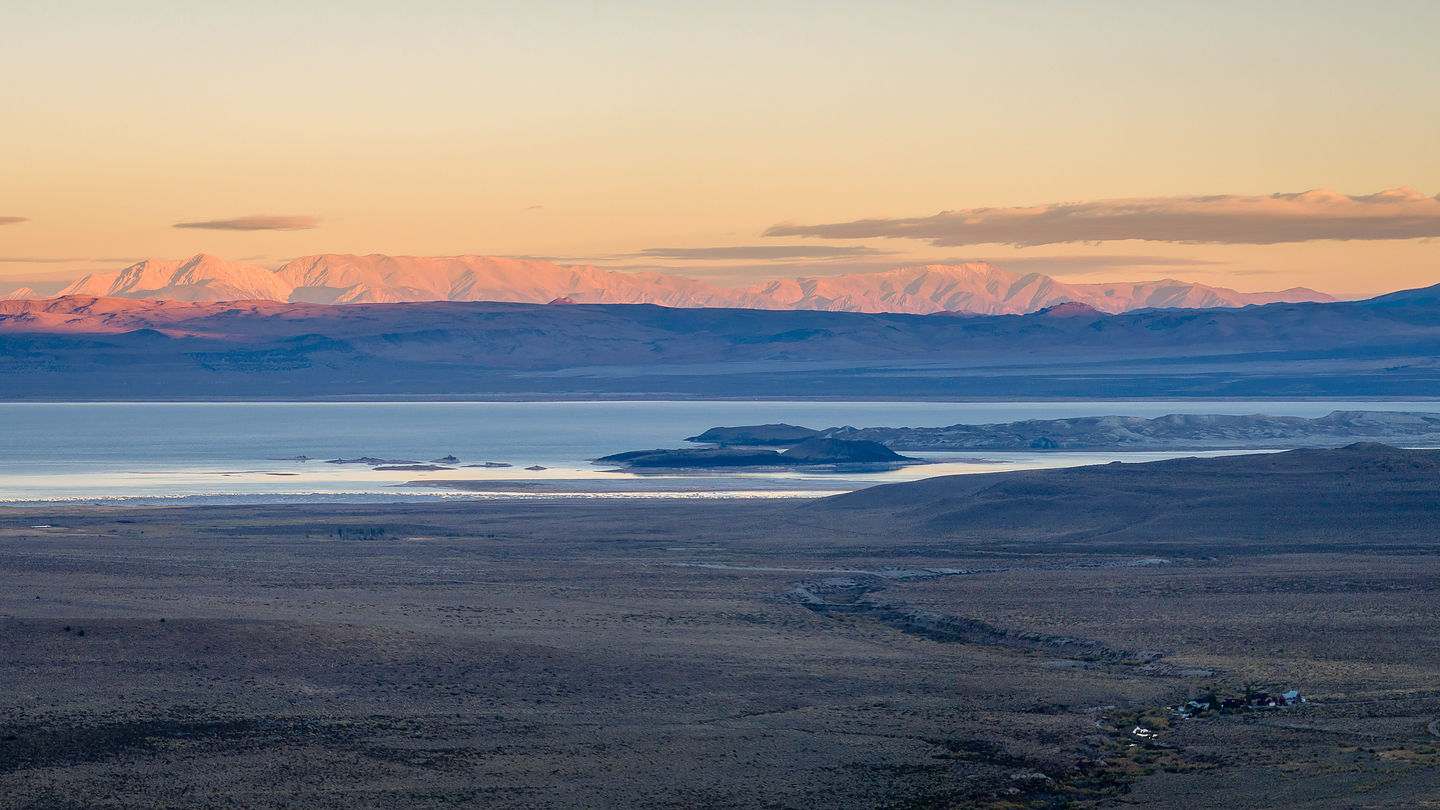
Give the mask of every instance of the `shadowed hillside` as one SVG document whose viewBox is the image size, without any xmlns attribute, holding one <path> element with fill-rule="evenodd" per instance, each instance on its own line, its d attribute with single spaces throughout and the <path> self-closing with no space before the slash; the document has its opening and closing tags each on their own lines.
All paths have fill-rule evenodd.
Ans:
<svg viewBox="0 0 1440 810">
<path fill-rule="evenodd" d="M 1336 551 L 1352 548 L 1433 549 L 1440 534 L 1440 451 L 1404 450 L 1377 444 L 1357 444 L 1334 450 L 1305 449 L 1279 453 L 1030 471 L 937 477 L 916 482 L 880 486 L 807 504 L 797 509 L 827 526 L 850 528 L 1000 550 L 1057 550 L 1070 545 L 1135 553 L 1240 554 L 1323 547 Z"/>
<path fill-rule="evenodd" d="M 1144 310 L 1116 315 L 1090 314 L 965 317 L 734 309 L 673 309 L 648 305 L 549 305 L 445 302 L 329 306 L 267 302 L 177 303 L 72 296 L 51 301 L 0 301 L 0 397 L 86 397 L 91 398 L 429 396 L 490 397 L 842 397 L 909 398 L 1224 396 L 1433 396 L 1440 387 L 1440 304 L 1419 294 L 1352 303 L 1279 304 L 1241 309 Z"/>
</svg>

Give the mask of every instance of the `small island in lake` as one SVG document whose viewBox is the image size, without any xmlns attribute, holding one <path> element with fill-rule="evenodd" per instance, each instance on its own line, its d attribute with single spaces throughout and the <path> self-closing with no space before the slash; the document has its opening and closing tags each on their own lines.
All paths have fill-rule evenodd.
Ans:
<svg viewBox="0 0 1440 810">
<path fill-rule="evenodd" d="M 597 459 L 596 463 L 619 465 L 631 468 L 667 469 L 698 469 L 756 467 L 847 465 L 860 464 L 894 466 L 925 462 L 901 455 L 876 442 L 813 437 L 797 443 L 782 452 L 765 448 L 718 447 L 644 450 L 614 454 Z"/>
</svg>

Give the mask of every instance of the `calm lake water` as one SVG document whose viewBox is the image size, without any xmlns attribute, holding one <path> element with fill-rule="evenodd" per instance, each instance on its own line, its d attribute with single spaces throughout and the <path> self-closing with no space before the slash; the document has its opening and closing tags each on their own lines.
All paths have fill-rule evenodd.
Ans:
<svg viewBox="0 0 1440 810">
<path fill-rule="evenodd" d="M 1153 417 L 1170 413 L 1261 413 L 1314 417 L 1339 409 L 1440 411 L 1438 402 L 1155 402 L 938 403 L 834 402 L 650 402 L 180 403 L 0 403 L 0 503 L 11 505 L 62 502 L 141 503 L 249 503 L 294 501 L 363 502 L 468 498 L 584 496 L 589 497 L 766 497 L 829 494 L 876 484 L 948 474 L 1166 458 L 1197 453 L 921 453 L 935 464 L 869 474 L 783 471 L 692 475 L 645 475 L 608 471 L 589 460 L 627 450 L 685 446 L 683 439 L 713 426 L 784 422 L 809 426 L 934 426 L 1112 414 Z M 455 455 L 461 464 L 508 463 L 504 468 L 463 467 L 437 472 L 377 471 L 363 465 L 325 464 L 325 460 L 363 456 L 424 462 Z M 457 492 L 434 487 L 436 480 L 466 480 L 482 492 Z"/>
</svg>

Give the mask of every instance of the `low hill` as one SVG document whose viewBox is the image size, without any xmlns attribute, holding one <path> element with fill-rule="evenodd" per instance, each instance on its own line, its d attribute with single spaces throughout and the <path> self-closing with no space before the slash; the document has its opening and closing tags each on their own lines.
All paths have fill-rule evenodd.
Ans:
<svg viewBox="0 0 1440 810">
<path fill-rule="evenodd" d="M 1071 545 L 1148 554 L 1231 555 L 1323 546 L 1332 551 L 1372 549 L 1376 547 L 1437 549 L 1440 535 L 1440 450 L 1401 450 L 1384 445 L 1358 444 L 1335 450 L 1299 450 L 1276 453 L 972 475 L 943 476 L 915 482 L 879 486 L 795 507 L 802 520 L 831 528 L 921 538 L 927 543 L 1012 551 L 1040 546 L 1058 552 Z"/>
</svg>

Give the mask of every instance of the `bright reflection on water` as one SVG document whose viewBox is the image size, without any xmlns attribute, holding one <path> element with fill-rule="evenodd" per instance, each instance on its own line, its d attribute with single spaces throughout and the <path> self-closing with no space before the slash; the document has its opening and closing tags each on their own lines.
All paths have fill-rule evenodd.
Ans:
<svg viewBox="0 0 1440 810">
<path fill-rule="evenodd" d="M 873 472 L 766 471 L 642 476 L 589 464 L 597 456 L 629 450 L 684 446 L 683 439 L 713 426 L 785 422 L 819 428 L 839 425 L 918 427 L 1114 414 L 1153 417 L 1170 413 L 1261 413 L 1314 417 L 1339 409 L 1440 411 L 1435 402 L 1107 402 L 1028 403 L 738 402 L 337 403 L 0 403 L 0 502 L 141 499 L 133 502 L 272 502 L 300 500 L 366 501 L 474 497 L 552 497 L 558 494 L 616 497 L 811 496 L 931 476 L 1215 454 L 1094 452 L 924 453 L 933 464 Z M 364 465 L 324 464 L 324 460 L 365 456 L 425 463 L 451 454 L 460 464 L 509 463 L 503 468 L 464 467 L 443 471 L 378 471 Z M 463 480 L 480 493 L 436 489 L 436 480 Z M 283 460 L 306 455 L 311 461 Z"/>
</svg>

